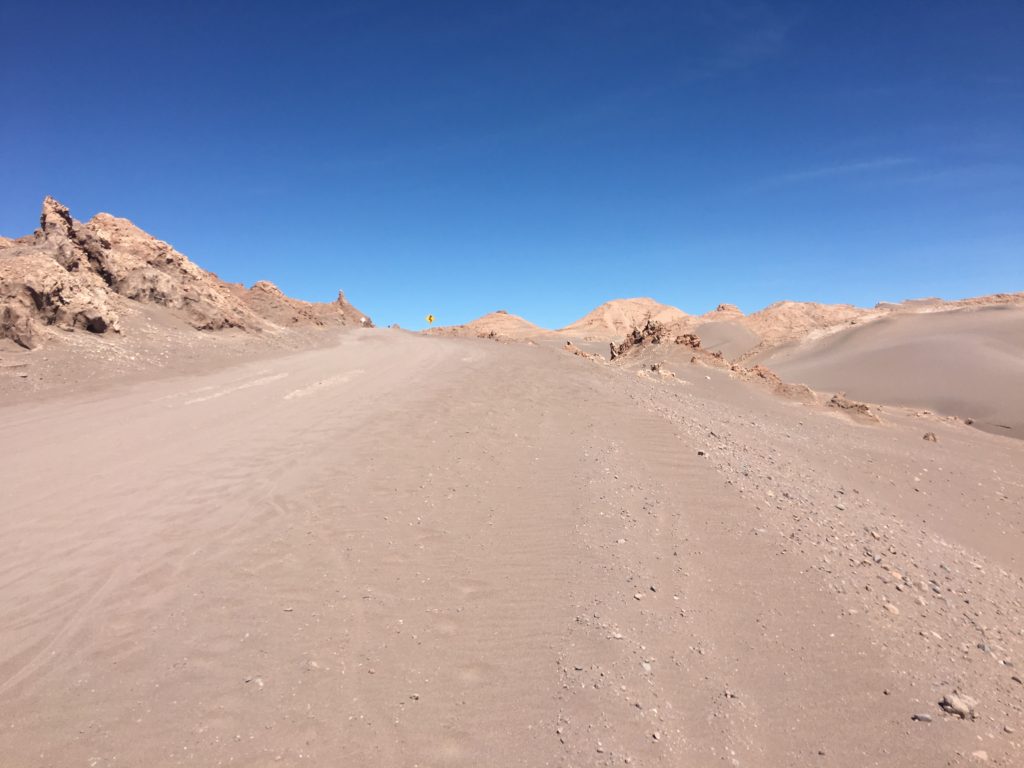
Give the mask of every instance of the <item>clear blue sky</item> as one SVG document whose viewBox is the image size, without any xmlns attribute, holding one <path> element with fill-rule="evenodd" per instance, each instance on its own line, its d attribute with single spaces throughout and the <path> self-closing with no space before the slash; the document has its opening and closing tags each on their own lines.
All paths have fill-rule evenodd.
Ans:
<svg viewBox="0 0 1024 768">
<path fill-rule="evenodd" d="M 782 298 L 864 304 L 924 295 L 953 297 L 1024 288 L 1024 4 L 1015 0 L 947 2 L 530 2 L 314 2 L 76 3 L 0 0 L 0 234 L 31 232 L 44 194 L 56 195 L 81 219 L 102 210 L 127 217 L 226 279 L 248 283 L 265 277 L 301 299 L 330 300 L 339 288 L 379 322 L 419 328 L 427 311 L 450 324 L 502 307 L 548 326 L 562 326 L 609 298 L 648 295 L 696 313 L 728 301 L 749 312 Z"/>
</svg>

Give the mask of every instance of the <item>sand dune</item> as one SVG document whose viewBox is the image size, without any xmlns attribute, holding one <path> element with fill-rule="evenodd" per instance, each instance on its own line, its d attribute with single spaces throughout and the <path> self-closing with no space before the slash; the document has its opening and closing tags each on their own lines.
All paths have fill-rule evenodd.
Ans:
<svg viewBox="0 0 1024 768">
<path fill-rule="evenodd" d="M 819 390 L 841 390 L 860 400 L 929 408 L 945 414 L 973 418 L 980 428 L 1019 437 L 1024 436 L 1024 313 L 1024 307 L 1009 305 L 957 310 L 894 314 L 857 327 L 804 344 L 781 348 L 760 359 L 789 381 L 799 381 Z"/>
</svg>

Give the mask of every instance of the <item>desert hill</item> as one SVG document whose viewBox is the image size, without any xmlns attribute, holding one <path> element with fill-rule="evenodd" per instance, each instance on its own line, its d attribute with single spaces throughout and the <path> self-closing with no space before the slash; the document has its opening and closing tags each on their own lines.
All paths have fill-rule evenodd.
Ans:
<svg viewBox="0 0 1024 768">
<path fill-rule="evenodd" d="M 580 319 L 558 330 L 563 333 L 602 340 L 619 340 L 632 330 L 644 326 L 649 320 L 665 324 L 673 324 L 686 320 L 689 316 L 678 308 L 663 304 L 651 298 L 642 297 L 638 298 L 612 300 L 601 305 Z"/>
<path fill-rule="evenodd" d="M 157 306 L 196 330 L 211 331 L 235 328 L 248 332 L 272 331 L 291 326 L 359 325 L 366 317 L 340 295 L 334 304 L 314 304 L 287 298 L 272 284 L 260 281 L 249 290 L 227 283 L 198 266 L 167 243 L 155 238 L 125 219 L 101 213 L 84 223 L 74 220 L 67 207 L 49 196 L 43 202 L 39 230 L 27 237 L 0 240 L 0 338 L 7 338 L 24 348 L 35 348 L 59 332 L 81 330 L 96 334 L 119 333 L 126 330 L 123 322 L 137 304 Z"/>
<path fill-rule="evenodd" d="M 519 316 L 503 310 L 499 310 L 480 317 L 468 323 L 454 326 L 441 326 L 429 329 L 425 333 L 432 335 L 472 337 L 512 340 L 522 340 L 535 339 L 552 333 Z"/>
</svg>

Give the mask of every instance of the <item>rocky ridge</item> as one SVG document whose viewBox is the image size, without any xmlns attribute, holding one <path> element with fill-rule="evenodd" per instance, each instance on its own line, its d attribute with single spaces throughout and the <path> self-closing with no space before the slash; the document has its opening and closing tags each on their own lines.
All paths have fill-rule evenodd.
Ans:
<svg viewBox="0 0 1024 768">
<path fill-rule="evenodd" d="M 340 292 L 336 303 L 315 304 L 288 298 L 272 284 L 261 280 L 250 289 L 228 284 L 192 262 L 170 245 L 148 234 L 127 220 L 101 212 L 85 223 L 74 220 L 66 206 L 49 196 L 43 202 L 39 228 L 32 235 L 16 239 L 0 238 L 0 338 L 8 338 L 23 348 L 33 349 L 43 344 L 52 331 L 85 331 L 96 334 L 119 333 L 123 330 L 122 316 L 131 313 L 132 302 L 165 308 L 197 331 L 214 331 L 232 328 L 250 332 L 271 331 L 294 326 L 356 325 L 370 323 L 364 315 L 348 303 Z"/>
</svg>

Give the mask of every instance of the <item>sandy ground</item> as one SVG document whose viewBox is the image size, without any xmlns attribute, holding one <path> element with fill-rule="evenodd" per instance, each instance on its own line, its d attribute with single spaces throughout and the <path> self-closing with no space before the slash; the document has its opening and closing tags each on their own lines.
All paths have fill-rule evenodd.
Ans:
<svg viewBox="0 0 1024 768">
<path fill-rule="evenodd" d="M 74 388 L 0 407 L 0 766 L 316 765 L 447 766 L 641 765 L 850 766 L 1022 765 L 1024 724 L 1024 444 L 945 420 L 895 413 L 871 427 L 819 406 L 786 402 L 716 370 L 681 365 L 669 376 L 594 362 L 553 348 L 372 330 L 352 332 L 330 347 L 83 391 Z M 977 700 L 974 720 L 943 713 L 937 702 L 955 690 Z"/>
</svg>

